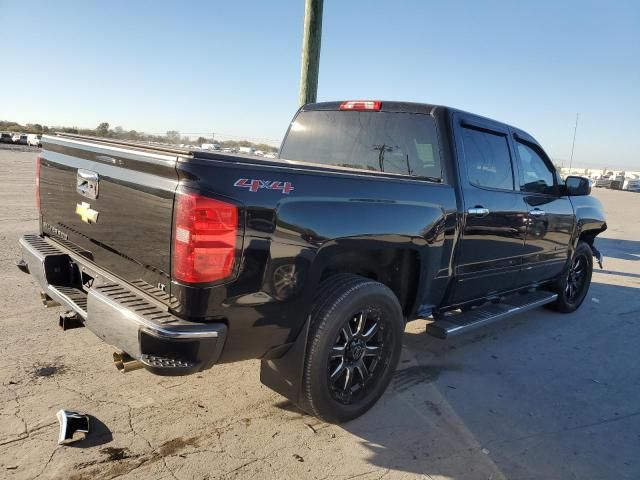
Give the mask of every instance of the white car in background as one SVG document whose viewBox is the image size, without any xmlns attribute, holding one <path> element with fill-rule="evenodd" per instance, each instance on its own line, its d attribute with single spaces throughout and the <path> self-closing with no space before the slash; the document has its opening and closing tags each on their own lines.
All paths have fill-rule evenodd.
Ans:
<svg viewBox="0 0 640 480">
<path fill-rule="evenodd" d="M 40 134 L 31 134 L 27 135 L 27 145 L 31 146 L 35 146 L 39 147 L 42 146 L 41 139 L 42 135 Z"/>
<path fill-rule="evenodd" d="M 12 142 L 15 144 L 23 145 L 27 145 L 27 135 L 25 134 L 14 134 L 12 137 Z"/>
<path fill-rule="evenodd" d="M 635 177 L 637 178 L 629 178 L 625 179 L 623 186 L 623 190 L 631 191 L 636 192 L 640 192 L 640 178 Z"/>
<path fill-rule="evenodd" d="M 204 143 L 202 144 L 201 144 L 200 148 L 204 150 L 211 150 L 216 151 L 220 150 L 220 145 L 215 143 Z"/>
</svg>

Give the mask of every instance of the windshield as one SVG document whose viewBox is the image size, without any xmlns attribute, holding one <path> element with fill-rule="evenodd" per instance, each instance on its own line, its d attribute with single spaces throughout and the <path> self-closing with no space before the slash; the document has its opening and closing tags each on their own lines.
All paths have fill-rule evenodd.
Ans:
<svg viewBox="0 0 640 480">
<path fill-rule="evenodd" d="M 434 119 L 430 116 L 424 114 L 360 111 L 307 111 L 299 113 L 292 124 L 283 145 L 280 157 L 284 159 L 313 163 L 424 177 L 442 178 L 440 158 Z"/>
</svg>

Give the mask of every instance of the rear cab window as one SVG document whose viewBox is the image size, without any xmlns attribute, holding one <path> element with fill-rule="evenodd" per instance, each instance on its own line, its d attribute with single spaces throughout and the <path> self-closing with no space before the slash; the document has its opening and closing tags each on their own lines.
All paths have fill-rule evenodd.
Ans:
<svg viewBox="0 0 640 480">
<path fill-rule="evenodd" d="M 376 172 L 382 172 L 427 178 L 440 181 L 443 175 L 435 120 L 428 114 L 375 111 L 340 111 L 313 110 L 300 112 L 293 121 L 283 144 L 280 155 L 281 159 L 331 166 L 351 168 Z"/>
</svg>

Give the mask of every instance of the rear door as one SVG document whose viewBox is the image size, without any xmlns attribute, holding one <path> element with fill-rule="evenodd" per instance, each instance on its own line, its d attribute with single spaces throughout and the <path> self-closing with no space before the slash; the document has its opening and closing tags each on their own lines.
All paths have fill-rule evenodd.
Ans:
<svg viewBox="0 0 640 480">
<path fill-rule="evenodd" d="M 516 189 L 513 153 L 510 144 L 508 126 L 470 115 L 454 114 L 455 142 L 460 169 L 461 184 L 464 200 L 462 235 L 457 256 L 456 279 L 454 294 L 454 303 L 471 300 L 514 288 L 525 283 L 519 275 L 523 255 L 526 230 L 527 207 L 522 196 Z"/>
<path fill-rule="evenodd" d="M 566 263 L 569 255 L 569 246 L 574 224 L 574 213 L 569 197 L 560 195 L 557 175 L 554 166 L 543 150 L 533 140 L 523 134 L 514 133 L 514 141 L 520 190 L 528 209 L 527 227 L 523 260 L 523 278 L 529 283 L 547 280 L 560 274 Z"/>
</svg>

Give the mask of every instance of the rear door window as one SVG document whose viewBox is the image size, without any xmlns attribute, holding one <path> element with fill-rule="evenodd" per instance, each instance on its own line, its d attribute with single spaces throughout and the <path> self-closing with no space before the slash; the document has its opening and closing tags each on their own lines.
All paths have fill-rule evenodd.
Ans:
<svg viewBox="0 0 640 480">
<path fill-rule="evenodd" d="M 480 187 L 510 190 L 514 190 L 513 171 L 507 136 L 473 128 L 463 127 L 461 133 L 468 179 L 471 184 Z"/>
<path fill-rule="evenodd" d="M 280 156 L 284 159 L 320 164 L 423 177 L 442 177 L 440 155 L 434 119 L 430 115 L 409 113 L 353 111 L 305 111 L 299 113 L 292 124 L 283 145 Z"/>
</svg>

